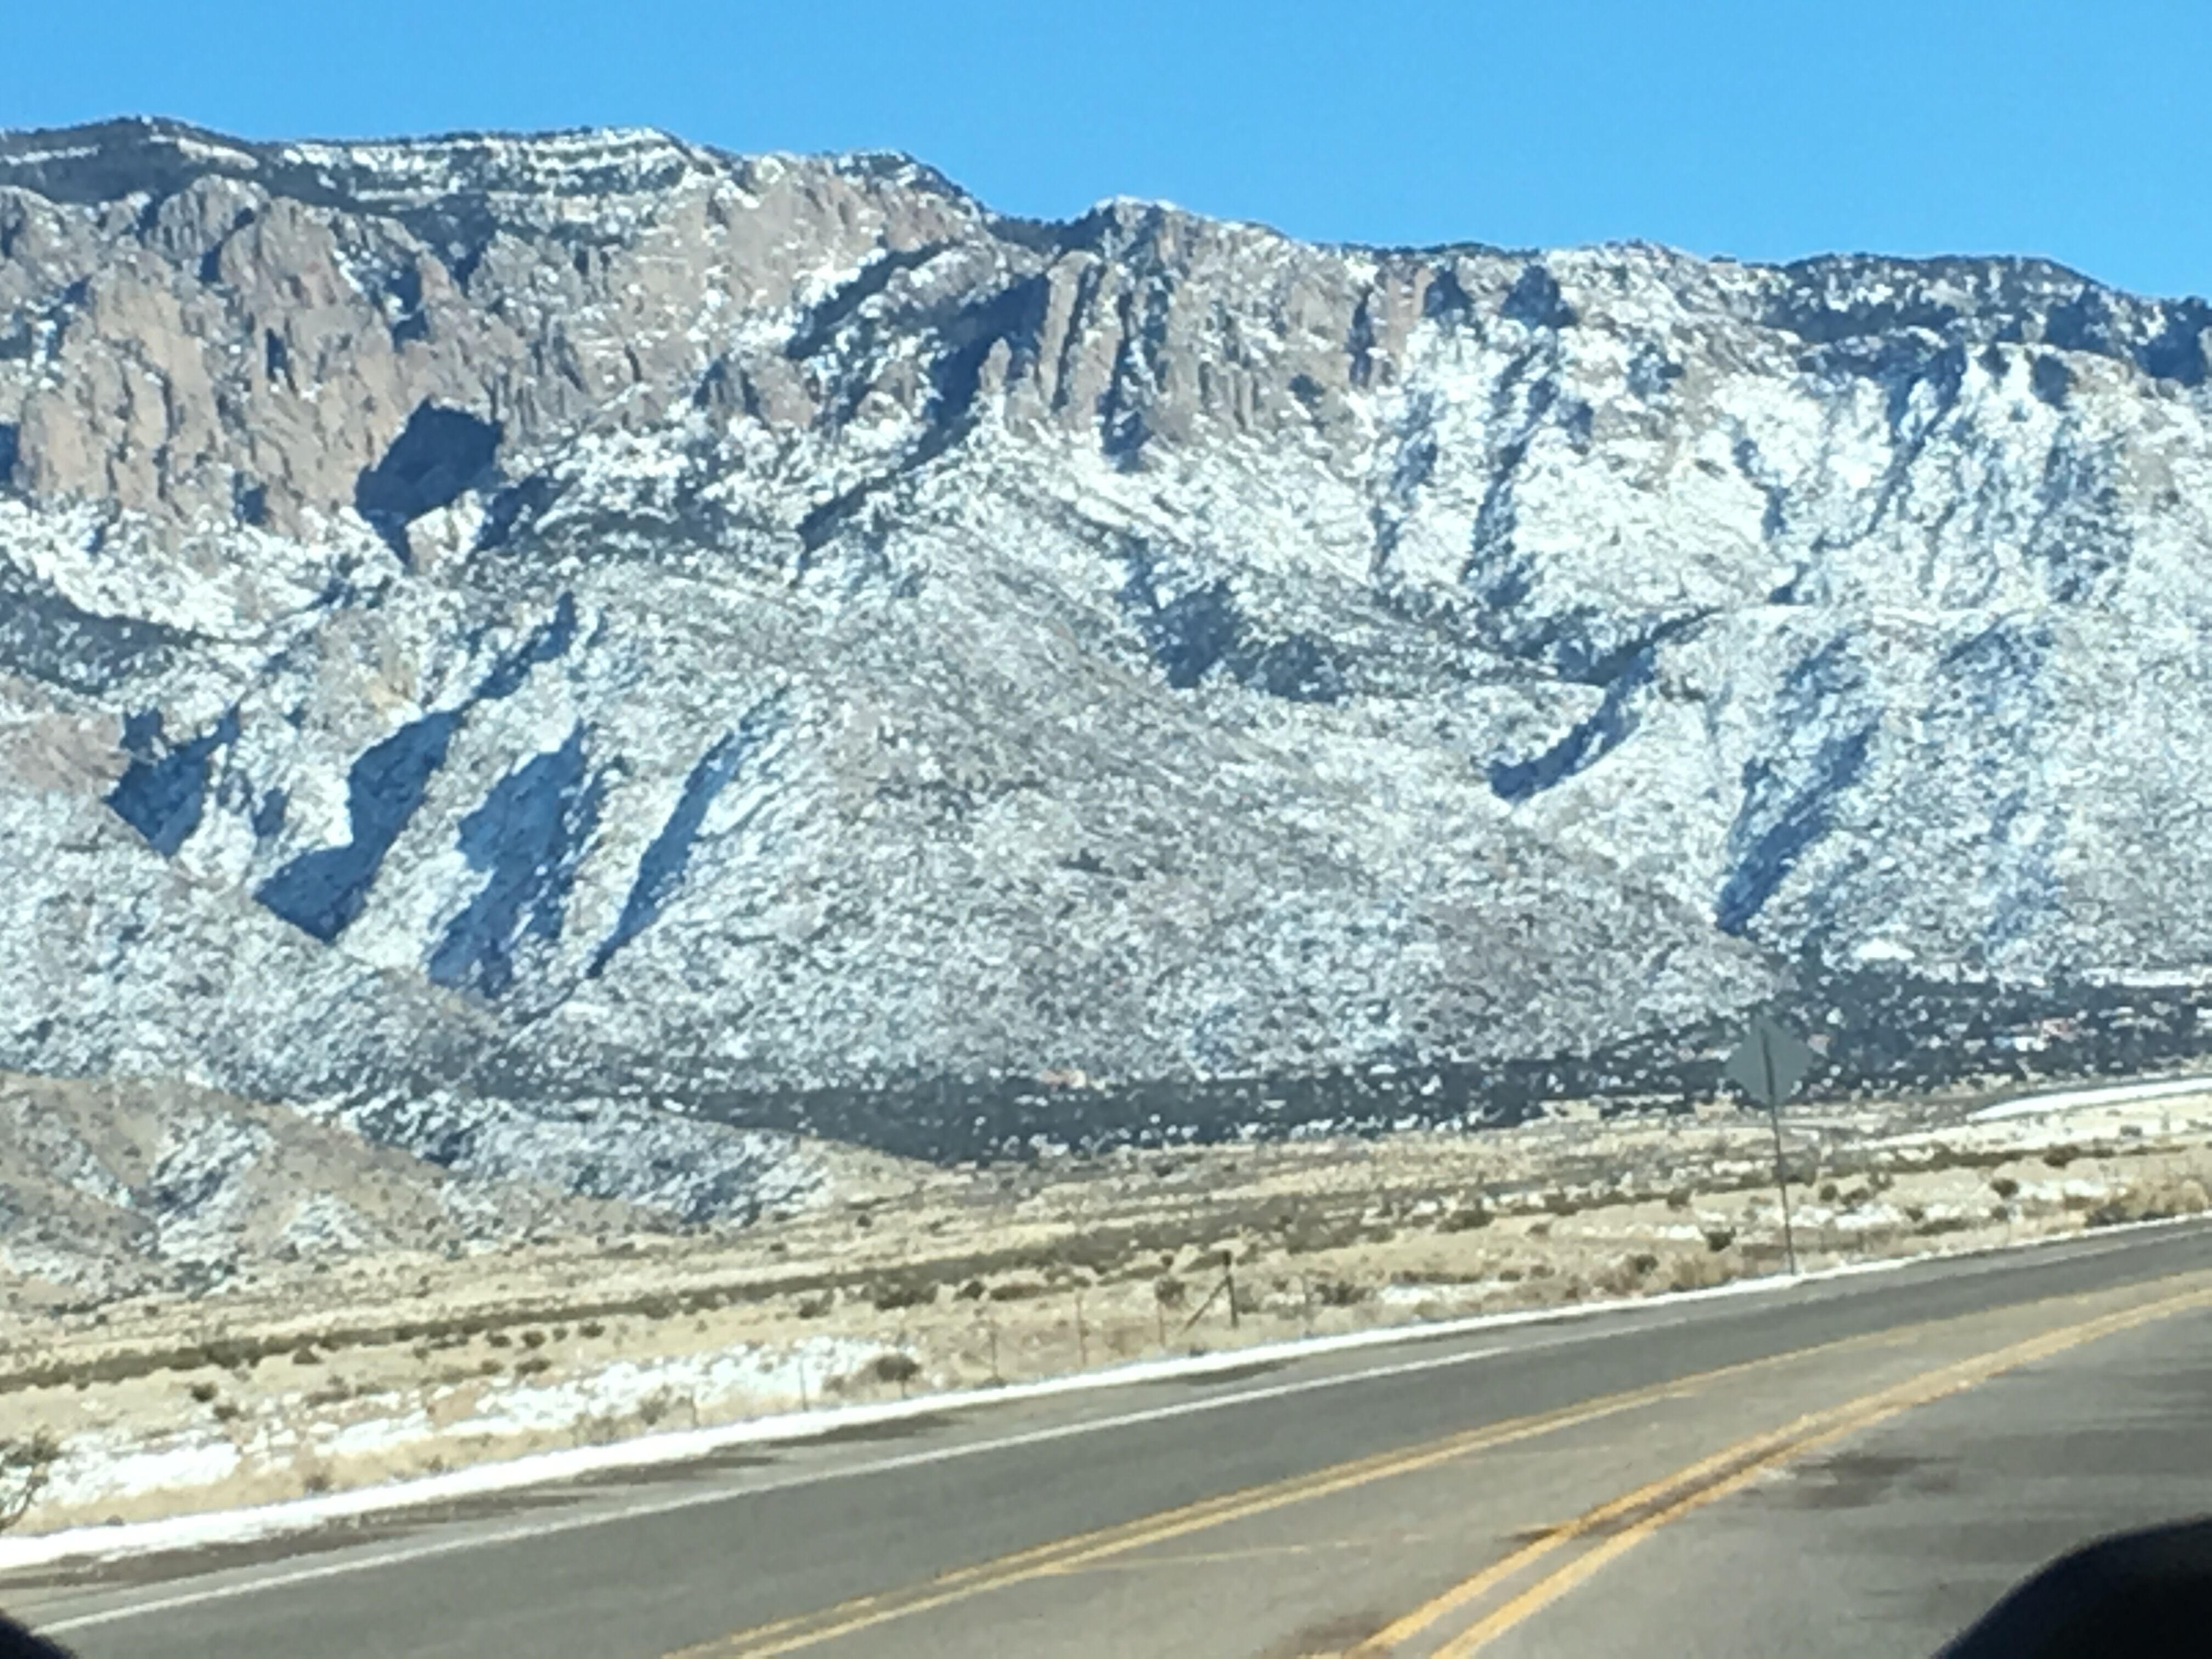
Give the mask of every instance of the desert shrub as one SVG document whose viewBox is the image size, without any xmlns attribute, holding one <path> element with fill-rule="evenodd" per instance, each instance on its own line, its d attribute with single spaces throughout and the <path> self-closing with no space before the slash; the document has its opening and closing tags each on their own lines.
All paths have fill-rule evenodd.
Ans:
<svg viewBox="0 0 2212 1659">
<path fill-rule="evenodd" d="M 992 1287 L 988 1294 L 991 1301 L 1002 1303 L 1030 1298 L 1048 1294 L 1050 1287 L 1040 1281 L 1026 1280 L 1012 1280 Z"/>
<path fill-rule="evenodd" d="M 2020 1192 L 2020 1182 L 2015 1179 L 2000 1176 L 1993 1179 L 1990 1184 L 1992 1189 L 2000 1199 L 2010 1200 Z"/>
<path fill-rule="evenodd" d="M 939 1287 L 933 1282 L 915 1278 L 885 1281 L 873 1287 L 871 1297 L 873 1306 L 879 1311 L 891 1311 L 934 1304 Z"/>
<path fill-rule="evenodd" d="M 1492 1219 L 1487 1209 L 1478 1202 L 1446 1212 L 1437 1222 L 1437 1231 L 1443 1233 L 1455 1233 L 1480 1229 L 1488 1225 Z"/>
<path fill-rule="evenodd" d="M 823 1317 L 828 1315 L 833 1304 L 833 1293 L 825 1291 L 817 1295 L 801 1298 L 797 1305 L 796 1311 L 799 1317 L 811 1320 Z"/>
<path fill-rule="evenodd" d="M 601 1322 L 596 1320 L 583 1322 L 578 1328 L 579 1334 L 587 1340 L 596 1340 L 604 1334 L 605 1328 Z"/>
<path fill-rule="evenodd" d="M 219 1386 L 211 1382 L 202 1381 L 191 1385 L 188 1391 L 191 1398 L 199 1404 L 210 1404 L 216 1399 L 219 1393 Z"/>
<path fill-rule="evenodd" d="M 514 1340 L 510 1334 L 502 1330 L 493 1330 L 487 1335 L 486 1340 L 489 1345 L 495 1347 L 504 1348 L 512 1347 Z"/>
<path fill-rule="evenodd" d="M 1354 1306 L 1366 1299 L 1369 1293 L 1365 1288 L 1349 1279 L 1316 1280 L 1311 1288 L 1314 1300 L 1324 1306 L 1342 1308 Z"/>
<path fill-rule="evenodd" d="M 17 1524 L 33 1504 L 50 1481 L 52 1467 L 61 1454 L 58 1440 L 42 1429 L 28 1436 L 0 1438 L 0 1532 Z"/>
<path fill-rule="evenodd" d="M 987 1295 L 987 1286 L 980 1278 L 971 1279 L 960 1287 L 956 1295 L 958 1300 L 976 1301 L 982 1299 Z"/>
<path fill-rule="evenodd" d="M 2107 1202 L 2089 1209 L 2084 1218 L 2087 1226 L 2096 1227 L 2121 1224 L 2130 1222 L 2166 1219 L 2182 1215 L 2199 1213 L 2207 1206 L 2207 1196 L 2202 1183 L 2190 1177 L 2156 1190 L 2129 1188 Z"/>
<path fill-rule="evenodd" d="M 1633 1294 L 1641 1285 L 1638 1279 L 1624 1260 L 1598 1271 L 1591 1280 L 1596 1289 L 1608 1296 L 1623 1297 Z"/>
<path fill-rule="evenodd" d="M 320 1357 L 311 1345 L 303 1345 L 292 1353 L 293 1363 L 301 1365 L 313 1365 L 320 1363 Z"/>
<path fill-rule="evenodd" d="M 1668 1275 L 1669 1287 L 1676 1291 L 1686 1291 L 1709 1287 L 1724 1280 L 1728 1277 L 1724 1265 L 1709 1254 L 1703 1256 L 1686 1255 L 1675 1258 Z"/>
<path fill-rule="evenodd" d="M 2047 1166 L 2055 1170 L 2064 1170 L 2079 1154 L 2073 1148 L 2053 1148 L 2042 1154 L 2042 1162 Z"/>
<path fill-rule="evenodd" d="M 1716 1254 L 1726 1250 L 1735 1243 L 1735 1235 L 1733 1230 L 1725 1228 L 1707 1229 L 1704 1234 L 1705 1240 L 1710 1250 Z"/>
<path fill-rule="evenodd" d="M 1341 1248 L 1358 1242 L 1362 1235 L 1362 1227 L 1357 1220 L 1310 1215 L 1295 1218 L 1283 1230 L 1283 1248 L 1291 1254 L 1303 1254 Z"/>
<path fill-rule="evenodd" d="M 1182 1307 L 1187 1299 L 1187 1288 L 1183 1281 L 1172 1276 L 1163 1276 L 1155 1281 L 1154 1292 L 1157 1302 L 1164 1307 Z"/>
<path fill-rule="evenodd" d="M 905 1384 L 919 1376 L 921 1367 L 913 1357 L 902 1352 L 890 1352 L 878 1355 L 872 1364 L 872 1373 L 879 1382 L 893 1384 Z"/>
<path fill-rule="evenodd" d="M 655 1390 L 639 1401 L 635 1411 L 639 1421 L 647 1428 L 655 1426 L 670 1414 L 681 1401 L 680 1396 L 670 1389 L 663 1388 Z"/>
<path fill-rule="evenodd" d="M 517 1376 L 529 1376 L 542 1374 L 550 1370 L 552 1362 L 550 1358 L 541 1353 L 532 1353 L 519 1360 L 514 1369 Z"/>
<path fill-rule="evenodd" d="M 521 1340 L 526 1347 L 533 1350 L 542 1347 L 547 1340 L 546 1334 L 542 1330 L 533 1328 L 524 1331 L 521 1334 Z"/>
<path fill-rule="evenodd" d="M 1642 1252 L 1632 1255 L 1627 1261 L 1631 1271 L 1640 1277 L 1654 1271 L 1659 1266 L 1659 1259 L 1655 1254 Z"/>
<path fill-rule="evenodd" d="M 1058 1256 L 1064 1264 L 1097 1274 L 1106 1274 L 1119 1267 L 1126 1259 L 1128 1247 L 1126 1240 L 1111 1235 L 1088 1234 L 1072 1237 L 1060 1245 Z"/>
</svg>

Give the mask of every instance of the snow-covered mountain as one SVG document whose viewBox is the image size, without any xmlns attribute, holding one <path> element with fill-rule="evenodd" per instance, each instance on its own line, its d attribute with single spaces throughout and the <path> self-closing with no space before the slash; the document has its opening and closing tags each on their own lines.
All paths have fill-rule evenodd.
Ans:
<svg viewBox="0 0 2212 1659">
<path fill-rule="evenodd" d="M 1676 1087 L 1740 1009 L 1779 994 L 1835 1026 L 1839 1073 L 1972 1069 L 2040 1045 L 2088 1060 L 2187 1043 L 2211 943 L 2212 411 L 2204 303 L 2140 301 L 2035 260 L 1838 258 L 1762 268 L 1632 245 L 1557 252 L 1325 247 L 1136 202 L 1053 224 L 1005 217 L 904 158 L 729 156 L 647 131 L 349 144 L 247 144 L 163 122 L 0 137 L 0 1067 L 161 1078 L 326 1108 L 441 1162 L 560 1153 L 578 1190 L 623 1189 L 642 1114 L 696 1156 L 662 1108 L 947 1154 L 1031 1131 L 1151 1130 L 1342 1112 L 1349 1073 L 1389 1112 L 1466 1109 L 1535 1091 Z"/>
</svg>

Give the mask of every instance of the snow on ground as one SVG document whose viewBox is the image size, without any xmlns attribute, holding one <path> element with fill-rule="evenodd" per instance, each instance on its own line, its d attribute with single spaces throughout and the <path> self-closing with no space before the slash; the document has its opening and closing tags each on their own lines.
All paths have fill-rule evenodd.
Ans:
<svg viewBox="0 0 2212 1659">
<path fill-rule="evenodd" d="M 1967 1114 L 1969 1121 L 1989 1122 L 2097 1106 L 2108 1106 L 2212 1094 L 2212 1078 L 2192 1077 L 2061 1091 L 2005 1101 Z"/>
<path fill-rule="evenodd" d="M 617 1363 L 581 1376 L 542 1384 L 512 1376 L 424 1390 L 419 1403 L 391 1393 L 351 1402 L 346 1411 L 297 1391 L 277 1401 L 276 1412 L 252 1424 L 187 1425 L 155 1436 L 114 1428 L 90 1428 L 66 1436 L 43 1502 L 57 1510 L 217 1485 L 264 1470 L 320 1467 L 330 1462 L 410 1453 L 437 1443 L 513 1442 L 518 1449 L 538 1447 L 548 1435 L 608 1438 L 620 1425 L 656 1421 L 678 1412 L 689 1425 L 750 1407 L 779 1411 L 822 1395 L 829 1379 L 863 1368 L 886 1350 L 883 1343 L 824 1336 L 781 1349 L 746 1344 L 720 1352 Z M 465 1401 L 462 1416 L 439 1410 L 456 1401 Z"/>
</svg>

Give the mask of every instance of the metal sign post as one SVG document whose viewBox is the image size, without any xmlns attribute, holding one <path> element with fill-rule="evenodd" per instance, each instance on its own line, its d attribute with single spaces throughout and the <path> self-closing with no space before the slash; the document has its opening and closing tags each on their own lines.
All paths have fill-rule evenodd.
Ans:
<svg viewBox="0 0 2212 1659">
<path fill-rule="evenodd" d="M 1768 1109 L 1773 1134 L 1777 1183 L 1782 1208 L 1788 1272 L 1795 1278 L 1798 1270 L 1778 1111 L 1781 1102 L 1793 1093 L 1816 1059 L 1815 1052 L 1791 1030 L 1763 1012 L 1753 1018 L 1742 1040 L 1724 1062 L 1723 1073 L 1748 1097 Z"/>
</svg>

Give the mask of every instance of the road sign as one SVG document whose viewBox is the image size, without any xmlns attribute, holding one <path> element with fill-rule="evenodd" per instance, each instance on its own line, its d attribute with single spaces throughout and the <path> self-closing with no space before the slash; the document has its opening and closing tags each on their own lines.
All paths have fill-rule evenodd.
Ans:
<svg viewBox="0 0 2212 1659">
<path fill-rule="evenodd" d="M 1778 1108 L 1802 1080 L 1817 1057 L 1809 1046 L 1793 1031 L 1772 1017 L 1761 1013 L 1753 1016 L 1742 1040 L 1723 1063 L 1723 1074 L 1769 1113 L 1774 1137 L 1777 1188 L 1780 1196 L 1786 1258 L 1792 1278 L 1798 1271 Z"/>
<path fill-rule="evenodd" d="M 1815 1052 L 1789 1027 L 1763 1013 L 1753 1017 L 1743 1039 L 1724 1062 L 1723 1073 L 1756 1103 L 1772 1109 L 1794 1092 L 1815 1060 Z"/>
</svg>

